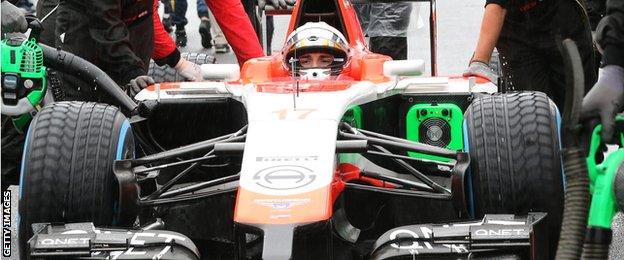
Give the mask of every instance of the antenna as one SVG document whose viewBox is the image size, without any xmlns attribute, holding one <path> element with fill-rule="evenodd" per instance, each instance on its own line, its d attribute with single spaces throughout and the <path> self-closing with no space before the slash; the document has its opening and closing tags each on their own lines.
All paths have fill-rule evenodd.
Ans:
<svg viewBox="0 0 624 260">
<path fill-rule="evenodd" d="M 291 76 L 294 82 L 293 91 L 293 110 L 296 110 L 296 98 L 298 95 L 298 81 L 295 76 L 295 63 L 296 63 L 298 59 L 294 58 L 296 57 L 296 48 L 295 50 L 295 54 L 294 56 L 290 58 L 289 62 L 291 66 Z"/>
</svg>

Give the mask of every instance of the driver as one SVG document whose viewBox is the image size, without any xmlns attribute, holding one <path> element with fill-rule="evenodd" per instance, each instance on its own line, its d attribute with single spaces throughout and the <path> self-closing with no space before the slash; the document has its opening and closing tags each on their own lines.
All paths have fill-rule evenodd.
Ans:
<svg viewBox="0 0 624 260">
<path fill-rule="evenodd" d="M 320 79 L 332 76 L 337 76 L 342 70 L 349 60 L 349 50 L 347 42 L 343 34 L 331 26 L 323 22 L 309 22 L 298 28 L 289 35 L 282 53 L 284 58 L 283 63 L 286 68 L 295 76 L 311 79 Z"/>
<path fill-rule="evenodd" d="M 306 54 L 300 55 L 299 60 L 300 64 L 303 68 L 326 67 L 330 66 L 334 61 L 334 55 L 330 53 L 314 52 L 310 53 Z"/>
</svg>

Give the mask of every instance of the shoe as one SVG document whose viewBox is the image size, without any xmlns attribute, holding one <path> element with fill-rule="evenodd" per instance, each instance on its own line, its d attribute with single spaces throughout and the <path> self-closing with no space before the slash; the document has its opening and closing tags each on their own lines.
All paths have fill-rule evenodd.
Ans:
<svg viewBox="0 0 624 260">
<path fill-rule="evenodd" d="M 176 34 L 176 45 L 179 47 L 186 47 L 187 43 L 187 35 L 184 29 L 176 29 L 175 36 Z"/>
<path fill-rule="evenodd" d="M 210 32 L 210 24 L 209 20 L 205 19 L 201 19 L 201 22 L 199 27 L 199 31 L 201 38 L 201 43 L 203 47 L 208 49 L 213 47 L 212 40 L 212 36 Z"/>
<path fill-rule="evenodd" d="M 165 30 L 167 33 L 171 33 L 173 30 L 172 25 L 172 18 L 168 16 L 170 15 L 165 15 L 165 17 L 163 17 L 162 22 L 163 25 Z"/>
<path fill-rule="evenodd" d="M 230 46 L 227 44 L 215 44 L 215 52 L 218 53 L 228 53 L 230 49 Z"/>
</svg>

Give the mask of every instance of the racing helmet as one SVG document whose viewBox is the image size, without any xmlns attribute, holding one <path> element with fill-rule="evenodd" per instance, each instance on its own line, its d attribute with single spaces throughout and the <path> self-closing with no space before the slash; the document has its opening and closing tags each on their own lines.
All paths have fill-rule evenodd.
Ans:
<svg viewBox="0 0 624 260">
<path fill-rule="evenodd" d="M 298 76 L 304 76 L 309 74 L 320 75 L 335 75 L 339 74 L 343 67 L 349 60 L 349 50 L 347 42 L 344 36 L 341 32 L 324 22 L 308 22 L 291 33 L 288 37 L 285 45 L 282 51 L 283 59 L 283 63 L 286 68 Z M 314 64 L 309 62 L 309 57 L 314 54 L 322 56 L 322 66 L 310 66 Z"/>
</svg>

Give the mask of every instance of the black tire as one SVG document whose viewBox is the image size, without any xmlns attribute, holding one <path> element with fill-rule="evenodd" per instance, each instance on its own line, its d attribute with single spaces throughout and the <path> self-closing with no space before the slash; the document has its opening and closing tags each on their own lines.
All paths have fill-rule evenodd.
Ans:
<svg viewBox="0 0 624 260">
<path fill-rule="evenodd" d="M 148 76 L 152 77 L 156 83 L 169 82 L 180 82 L 185 80 L 178 74 L 175 69 L 167 65 L 159 66 L 151 59 L 148 71 Z M 214 56 L 209 55 L 205 53 L 182 53 L 181 57 L 186 59 L 191 62 L 201 65 L 202 64 L 213 64 L 216 60 Z"/>
<path fill-rule="evenodd" d="M 475 217 L 480 218 L 487 214 L 499 213 L 524 214 L 531 212 L 547 212 L 550 247 L 553 256 L 559 234 L 562 217 L 564 192 L 562 178 L 562 164 L 559 144 L 556 105 L 542 92 L 513 92 L 511 93 L 480 96 L 469 106 L 465 114 L 465 121 L 467 125 L 468 147 L 471 158 L 471 171 L 474 200 Z"/>
<path fill-rule="evenodd" d="M 104 104 L 77 102 L 57 102 L 43 108 L 32 121 L 25 143 L 24 163 L 21 173 L 19 211 L 20 217 L 19 230 L 22 249 L 26 249 L 26 242 L 32 235 L 31 224 L 45 222 L 92 222 L 96 225 L 107 226 L 114 226 L 117 200 L 119 196 L 117 182 L 112 171 L 112 164 L 115 159 L 132 158 L 134 151 L 134 141 L 128 120 L 116 107 Z"/>
</svg>

